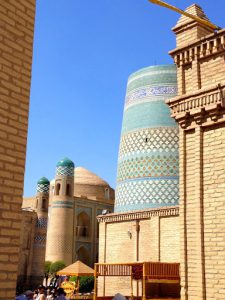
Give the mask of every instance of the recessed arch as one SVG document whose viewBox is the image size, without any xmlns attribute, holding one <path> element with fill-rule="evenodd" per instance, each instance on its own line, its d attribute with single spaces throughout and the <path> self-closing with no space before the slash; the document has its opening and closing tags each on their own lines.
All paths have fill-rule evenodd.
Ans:
<svg viewBox="0 0 225 300">
<path fill-rule="evenodd" d="M 77 217 L 77 226 L 76 235 L 79 237 L 86 237 L 90 236 L 90 227 L 91 221 L 89 216 L 86 212 L 82 211 L 84 212 L 80 212 Z"/>
<path fill-rule="evenodd" d="M 66 189 L 66 196 L 72 196 L 71 193 L 71 185 L 68 183 L 67 182 Z"/>
<path fill-rule="evenodd" d="M 78 260 L 80 260 L 81 261 L 87 265 L 91 266 L 90 265 L 90 252 L 86 247 L 82 246 L 77 250 L 77 254 Z"/>
<path fill-rule="evenodd" d="M 59 195 L 60 194 L 61 184 L 60 183 L 56 183 L 55 190 L 55 195 Z"/>
</svg>

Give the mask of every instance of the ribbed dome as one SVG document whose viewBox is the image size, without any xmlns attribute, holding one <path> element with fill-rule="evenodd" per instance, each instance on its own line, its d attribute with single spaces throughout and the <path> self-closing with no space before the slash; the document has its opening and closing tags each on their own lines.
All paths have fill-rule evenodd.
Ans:
<svg viewBox="0 0 225 300">
<path fill-rule="evenodd" d="M 108 183 L 98 176 L 90 171 L 82 167 L 77 167 L 73 169 L 74 181 L 74 196 L 77 197 L 85 197 L 92 200 L 100 200 L 108 203 L 108 201 L 114 201 L 114 197 L 115 197 L 114 191 L 110 186 Z M 55 184 L 55 180 L 51 180 L 51 186 L 52 188 Z M 51 187 L 50 190 L 52 190 Z"/>
<path fill-rule="evenodd" d="M 49 180 L 45 177 L 41 177 L 38 181 L 37 184 L 50 184 Z"/>
<path fill-rule="evenodd" d="M 82 167 L 76 167 L 75 169 L 74 176 L 75 180 L 75 184 L 81 184 L 103 186 L 109 186 L 109 184 L 98 176 L 90 171 Z"/>
<path fill-rule="evenodd" d="M 74 167 L 74 165 L 73 161 L 66 157 L 62 159 L 57 163 L 57 165 L 55 166 L 60 167 Z"/>
</svg>

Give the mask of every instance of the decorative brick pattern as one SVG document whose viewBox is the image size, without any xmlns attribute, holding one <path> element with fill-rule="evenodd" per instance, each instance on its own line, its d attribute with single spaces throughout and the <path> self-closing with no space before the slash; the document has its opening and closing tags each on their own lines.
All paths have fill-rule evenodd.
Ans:
<svg viewBox="0 0 225 300">
<path fill-rule="evenodd" d="M 137 152 L 138 154 L 151 153 L 164 152 L 168 153 L 174 152 L 178 153 L 178 128 L 174 127 L 163 127 L 159 128 L 151 128 L 135 131 L 122 136 L 120 142 L 119 157 L 119 161 L 127 157 L 134 156 Z"/>
<path fill-rule="evenodd" d="M 34 238 L 34 247 L 45 247 L 46 241 L 46 235 L 36 235 Z"/>
<path fill-rule="evenodd" d="M 127 109 L 130 105 L 139 103 L 137 102 L 139 101 L 140 102 L 145 100 L 148 101 L 152 101 L 156 100 L 157 102 L 157 98 L 155 96 L 170 95 L 174 96 L 175 95 L 177 94 L 177 87 L 175 86 L 153 86 L 147 87 L 147 86 L 140 89 L 141 88 L 139 88 L 127 94 L 125 101 L 125 109 Z M 151 96 L 154 96 L 153 100 L 151 97 Z"/>
<path fill-rule="evenodd" d="M 49 184 L 37 184 L 37 192 L 44 193 L 49 193 Z"/>
<path fill-rule="evenodd" d="M 74 176 L 74 167 L 66 166 L 57 166 L 56 171 L 56 175 L 59 176 L 57 175 L 66 176 Z"/>
<path fill-rule="evenodd" d="M 159 178 L 149 178 L 138 180 L 133 180 L 125 182 L 121 184 L 117 184 L 116 196 L 117 204 L 117 211 L 127 211 L 137 209 L 151 208 L 156 207 L 167 206 L 171 205 L 173 206 L 178 204 L 178 177 L 174 178 L 169 178 L 161 177 L 163 178 L 157 177 Z"/>
<path fill-rule="evenodd" d="M 174 66 L 166 65 L 168 66 L 155 66 L 143 69 L 131 75 L 128 81 L 127 94 L 125 106 L 118 162 L 115 211 L 118 212 L 173 205 L 178 205 L 178 130 L 174 123 L 169 116 L 169 112 L 165 105 L 164 100 L 176 95 L 177 90 L 176 81 L 176 74 Z"/>
<path fill-rule="evenodd" d="M 26 153 L 27 133 L 30 87 L 32 57 L 33 41 L 33 35 L 35 8 L 35 0 L 10 0 L 0 2 L 0 20 L 1 24 L 0 47 L 0 99 L 0 137 L 1 141 L 0 150 L 0 175 L 1 179 L 0 186 L 1 195 L 0 200 L 0 283 L 0 299 L 11 300 L 15 298 L 16 281 L 18 265 L 18 257 L 20 238 L 21 214 L 22 197 L 24 181 L 24 169 Z"/>
<path fill-rule="evenodd" d="M 47 224 L 48 220 L 47 218 L 38 218 L 36 222 L 36 227 L 39 228 L 47 228 Z"/>
</svg>

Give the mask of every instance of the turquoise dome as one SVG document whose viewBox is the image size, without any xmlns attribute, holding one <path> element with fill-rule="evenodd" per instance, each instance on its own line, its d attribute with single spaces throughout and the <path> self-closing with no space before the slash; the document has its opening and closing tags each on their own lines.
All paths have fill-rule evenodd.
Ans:
<svg viewBox="0 0 225 300">
<path fill-rule="evenodd" d="M 178 175 L 179 171 L 178 158 L 178 127 L 176 123 L 170 116 L 169 108 L 164 101 L 177 95 L 177 77 L 175 65 L 162 65 L 144 68 L 132 74 L 128 80 L 124 110 L 118 162 L 115 208 L 115 212 L 122 212 L 177 205 L 179 201 L 178 196 L 178 186 L 179 182 Z"/>
<path fill-rule="evenodd" d="M 50 183 L 48 179 L 46 177 L 42 177 L 38 180 L 37 185 L 37 192 L 44 193 L 48 193 L 49 191 L 49 187 Z"/>
<path fill-rule="evenodd" d="M 73 161 L 66 157 L 67 158 L 62 159 L 57 163 L 56 168 L 56 175 L 63 176 L 68 176 L 73 177 L 74 175 L 74 169 L 75 165 L 74 165 Z"/>
<path fill-rule="evenodd" d="M 74 169 L 74 165 L 73 161 L 66 157 L 62 159 L 57 163 L 56 167 L 57 165 L 57 167 L 61 166 L 62 168 L 62 166 L 65 167 L 73 167 Z"/>
<path fill-rule="evenodd" d="M 37 184 L 50 184 L 49 180 L 45 177 L 41 177 L 38 181 Z"/>
</svg>

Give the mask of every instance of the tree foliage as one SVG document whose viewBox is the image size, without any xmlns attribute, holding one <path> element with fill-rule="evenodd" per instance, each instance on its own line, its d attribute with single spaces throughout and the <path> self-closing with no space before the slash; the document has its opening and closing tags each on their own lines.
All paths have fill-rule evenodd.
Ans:
<svg viewBox="0 0 225 300">
<path fill-rule="evenodd" d="M 90 292 L 93 290 L 94 286 L 94 276 L 82 276 L 80 279 L 80 288 L 79 290 L 81 293 Z"/>
<path fill-rule="evenodd" d="M 54 276 L 57 272 L 64 268 L 65 268 L 66 265 L 65 265 L 64 261 L 55 261 L 57 262 L 53 262 L 51 263 L 49 271 L 50 271 L 50 274 Z"/>
<path fill-rule="evenodd" d="M 92 291 L 94 287 L 94 276 L 81 276 L 79 279 L 80 283 L 79 290 L 79 292 L 83 293 L 87 293 Z M 72 281 L 78 282 L 77 281 L 77 276 L 71 276 L 69 280 Z"/>
<path fill-rule="evenodd" d="M 51 261 L 45 261 L 44 270 L 45 277 L 46 276 L 50 274 L 50 267 L 52 263 Z"/>
</svg>

